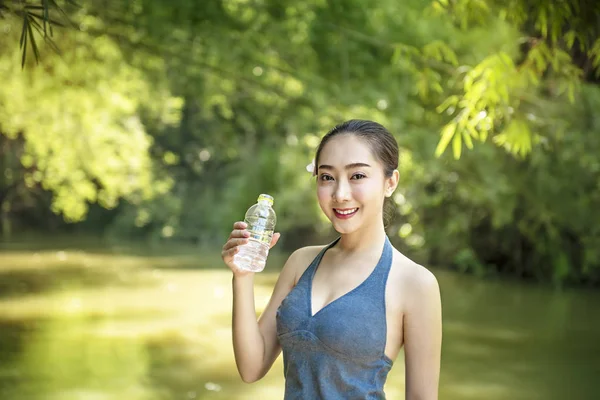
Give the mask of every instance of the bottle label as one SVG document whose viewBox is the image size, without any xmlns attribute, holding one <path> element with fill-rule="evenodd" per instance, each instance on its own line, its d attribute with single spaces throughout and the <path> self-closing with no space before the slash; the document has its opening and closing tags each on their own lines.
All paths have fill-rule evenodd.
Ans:
<svg viewBox="0 0 600 400">
<path fill-rule="evenodd" d="M 250 238 L 270 246 L 273 234 L 273 230 L 267 230 L 260 226 L 253 226 L 248 228 L 248 230 L 250 233 Z"/>
<path fill-rule="evenodd" d="M 261 218 L 259 219 L 257 219 L 252 225 L 253 229 L 256 230 L 264 230 L 266 226 L 266 220 Z"/>
<path fill-rule="evenodd" d="M 267 217 L 263 215 L 246 215 L 245 221 L 247 225 L 247 229 L 250 234 L 250 239 L 257 241 L 268 246 L 270 246 L 273 234 L 273 222 Z"/>
</svg>

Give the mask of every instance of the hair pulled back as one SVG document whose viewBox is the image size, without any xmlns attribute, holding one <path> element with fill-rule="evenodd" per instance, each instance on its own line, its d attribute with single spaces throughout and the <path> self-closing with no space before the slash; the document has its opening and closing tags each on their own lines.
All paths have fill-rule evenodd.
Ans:
<svg viewBox="0 0 600 400">
<path fill-rule="evenodd" d="M 380 124 L 369 120 L 359 120 L 353 119 L 342 123 L 331 129 L 322 139 L 316 151 L 314 174 L 317 173 L 318 164 L 321 151 L 324 147 L 332 138 L 346 134 L 351 134 L 365 141 L 369 146 L 376 159 L 381 162 L 384 168 L 384 175 L 387 179 L 392 176 L 393 172 L 398 166 L 399 150 L 397 142 L 390 132 L 386 128 Z"/>
</svg>

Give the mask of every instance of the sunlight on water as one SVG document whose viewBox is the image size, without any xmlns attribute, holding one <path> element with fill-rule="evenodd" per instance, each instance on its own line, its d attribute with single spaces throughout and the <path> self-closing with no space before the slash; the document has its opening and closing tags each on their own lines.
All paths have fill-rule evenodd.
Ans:
<svg viewBox="0 0 600 400">
<path fill-rule="evenodd" d="M 283 394 L 283 368 L 280 356 L 265 379 L 251 385 L 243 383 L 237 375 L 231 344 L 231 276 L 215 254 L 143 255 L 123 252 L 58 250 L 29 252 L 8 250 L 0 251 L 0 399 L 113 400 L 196 399 L 267 400 L 281 399 Z M 475 279 L 437 271 L 444 300 L 444 345 L 440 399 L 596 399 L 594 384 L 600 373 L 599 321 L 592 317 L 600 305 L 597 293 L 573 292 L 555 293 L 549 290 L 516 284 L 483 282 Z M 256 304 L 260 311 L 266 305 L 277 277 L 274 267 L 256 276 Z M 386 391 L 388 398 L 404 398 L 403 356 L 401 352 L 390 373 Z M 270 260 L 271 264 L 282 261 L 274 254 Z"/>
</svg>

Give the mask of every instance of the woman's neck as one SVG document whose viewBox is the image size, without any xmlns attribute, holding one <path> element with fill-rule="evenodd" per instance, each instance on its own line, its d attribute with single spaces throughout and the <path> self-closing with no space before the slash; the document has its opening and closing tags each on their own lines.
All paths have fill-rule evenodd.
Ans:
<svg viewBox="0 0 600 400">
<path fill-rule="evenodd" d="M 366 226 L 354 232 L 346 234 L 342 234 L 340 240 L 336 246 L 345 253 L 362 253 L 380 247 L 385 240 L 386 236 L 385 228 L 382 219 L 379 223 L 375 223 L 369 226 Z"/>
</svg>

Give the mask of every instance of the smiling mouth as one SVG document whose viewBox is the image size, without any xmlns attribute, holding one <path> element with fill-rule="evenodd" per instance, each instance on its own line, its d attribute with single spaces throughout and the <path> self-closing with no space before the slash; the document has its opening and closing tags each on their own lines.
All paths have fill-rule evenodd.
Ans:
<svg viewBox="0 0 600 400">
<path fill-rule="evenodd" d="M 337 209 L 333 208 L 336 217 L 342 219 L 346 219 L 351 217 L 356 214 L 359 209 L 359 208 L 339 209 Z"/>
</svg>

